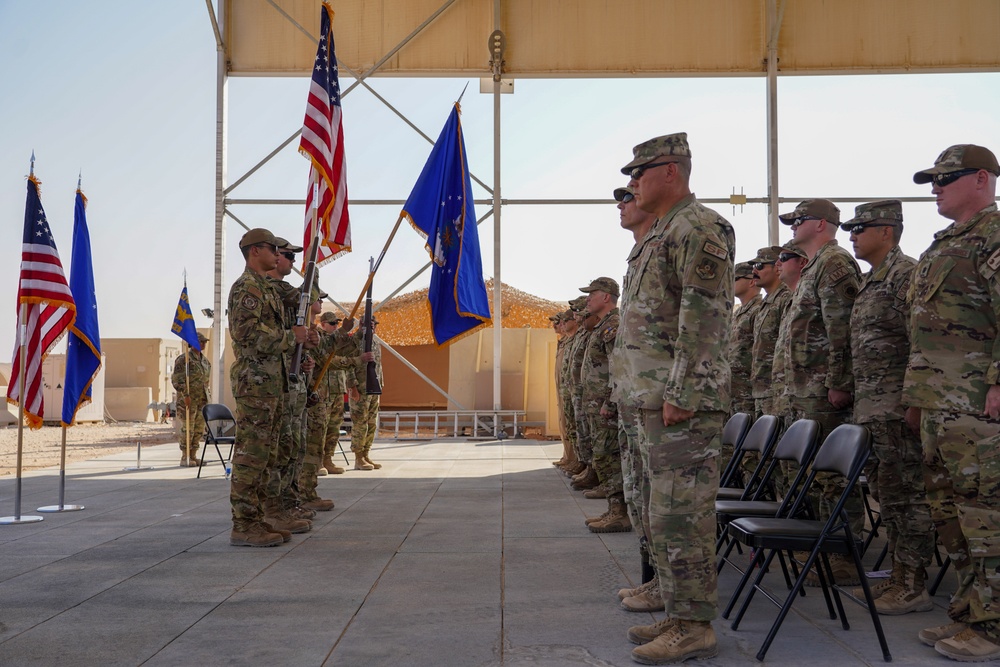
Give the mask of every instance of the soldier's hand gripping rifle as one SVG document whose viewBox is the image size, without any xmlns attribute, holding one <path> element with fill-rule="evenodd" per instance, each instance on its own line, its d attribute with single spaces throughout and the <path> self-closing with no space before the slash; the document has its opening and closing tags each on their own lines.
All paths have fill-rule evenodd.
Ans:
<svg viewBox="0 0 1000 667">
<path fill-rule="evenodd" d="M 315 282 L 319 240 L 319 231 L 317 220 L 316 208 L 318 199 L 318 186 L 314 184 L 313 201 L 313 227 L 315 234 L 309 249 L 309 255 L 303 282 L 295 325 L 300 327 L 305 326 L 311 302 L 312 289 Z M 298 380 L 301 365 L 304 343 L 297 343 L 289 372 L 289 378 L 293 383 Z"/>
<path fill-rule="evenodd" d="M 364 343 L 364 353 L 372 353 L 374 326 L 373 328 L 372 281 L 369 281 L 366 297 L 365 308 L 365 313 L 363 323 L 365 328 Z M 382 391 L 378 377 L 376 360 L 367 361 L 366 372 L 366 395 L 380 395 Z M 370 270 L 373 275 L 375 266 L 370 261 L 371 266 Z"/>
</svg>

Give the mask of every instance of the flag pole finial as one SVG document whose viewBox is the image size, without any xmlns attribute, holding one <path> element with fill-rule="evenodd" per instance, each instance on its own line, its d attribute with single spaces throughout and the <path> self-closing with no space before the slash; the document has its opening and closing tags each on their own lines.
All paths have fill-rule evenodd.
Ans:
<svg viewBox="0 0 1000 667">
<path fill-rule="evenodd" d="M 462 99 L 468 87 L 469 83 L 470 82 L 466 82 L 466 84 L 456 103 L 456 104 L 460 105 Z"/>
<path fill-rule="evenodd" d="M 82 189 L 82 168 L 81 168 L 78 175 L 78 184 L 77 189 L 80 190 Z"/>
<path fill-rule="evenodd" d="M 30 161 L 30 168 L 29 177 L 34 177 L 34 171 L 35 155 L 33 149 L 32 151 Z"/>
</svg>

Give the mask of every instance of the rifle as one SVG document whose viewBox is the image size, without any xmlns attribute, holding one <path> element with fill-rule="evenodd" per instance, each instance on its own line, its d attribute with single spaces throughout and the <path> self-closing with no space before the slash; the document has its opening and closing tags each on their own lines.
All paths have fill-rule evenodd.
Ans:
<svg viewBox="0 0 1000 667">
<path fill-rule="evenodd" d="M 310 306 L 312 289 L 315 279 L 319 240 L 319 229 L 317 224 L 318 198 L 318 184 L 314 184 L 313 199 L 313 221 L 314 237 L 310 246 L 308 259 L 299 301 L 299 306 L 295 326 L 305 326 L 308 311 Z M 293 382 L 297 382 L 303 353 L 303 343 L 297 343 L 295 349 L 293 358 L 289 373 L 289 379 Z"/>
<path fill-rule="evenodd" d="M 372 308 L 372 293 L 373 289 L 371 279 L 368 284 L 365 307 L 365 313 L 363 323 L 365 327 L 364 344 L 364 352 L 368 353 L 372 352 L 373 341 Z M 367 362 L 366 371 L 366 395 L 380 395 L 382 391 L 378 378 L 376 361 L 372 360 Z M 370 273 L 374 274 L 374 266 L 373 259 L 370 259 Z"/>
</svg>

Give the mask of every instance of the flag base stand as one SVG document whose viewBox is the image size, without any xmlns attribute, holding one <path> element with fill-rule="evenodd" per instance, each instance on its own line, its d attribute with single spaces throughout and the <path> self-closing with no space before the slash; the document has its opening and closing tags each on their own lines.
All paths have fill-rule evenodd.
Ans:
<svg viewBox="0 0 1000 667">
<path fill-rule="evenodd" d="M 56 505 L 40 507 L 35 510 L 44 513 L 53 513 L 64 512 L 79 511 L 85 509 L 85 507 L 81 505 L 74 505 Z M 40 520 L 43 517 L 39 517 Z"/>
<path fill-rule="evenodd" d="M 44 517 L 30 515 L 17 517 L 14 516 L 0 517 L 0 525 L 10 525 L 26 523 L 36 523 L 44 520 Z"/>
<path fill-rule="evenodd" d="M 151 466 L 141 466 L 141 441 L 137 441 L 137 459 L 136 466 L 132 467 L 127 467 L 123 468 L 123 471 L 136 471 L 151 470 L 154 468 Z"/>
</svg>

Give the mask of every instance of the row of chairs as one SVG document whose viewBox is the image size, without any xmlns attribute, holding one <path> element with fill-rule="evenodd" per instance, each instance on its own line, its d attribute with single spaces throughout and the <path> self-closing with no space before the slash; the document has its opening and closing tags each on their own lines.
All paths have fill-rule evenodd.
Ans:
<svg viewBox="0 0 1000 667">
<path fill-rule="evenodd" d="M 892 661 L 861 559 L 867 544 L 863 536 L 852 534 L 845 507 L 851 495 L 858 492 L 863 472 L 871 452 L 871 435 L 865 427 L 847 424 L 836 427 L 819 445 L 819 425 L 814 420 L 799 420 L 790 425 L 779 440 L 780 422 L 776 416 L 763 415 L 750 426 L 750 416 L 740 413 L 731 417 L 724 430 L 723 439 L 734 446 L 734 454 L 723 472 L 716 507 L 718 530 L 718 571 L 730 564 L 743 574 L 722 616 L 728 619 L 749 584 L 749 589 L 732 624 L 733 630 L 737 629 L 756 593 L 760 592 L 780 609 L 756 657 L 762 661 L 797 597 L 804 594 L 803 586 L 810 570 L 815 566 L 830 618 L 839 618 L 845 631 L 849 626 L 829 561 L 829 555 L 836 554 L 853 560 L 885 661 Z M 828 519 L 820 520 L 808 499 L 809 491 L 820 472 L 844 477 L 842 492 Z M 789 590 L 783 601 L 761 585 L 776 558 Z M 783 462 L 796 464 L 798 470 L 780 495 L 774 487 L 774 473 Z M 742 460 L 748 452 L 758 452 L 760 459 L 742 486 L 727 486 L 740 482 Z M 742 545 L 751 549 L 750 564 L 740 568 L 731 554 Z M 809 554 L 800 567 L 794 556 L 796 552 Z"/>
</svg>

